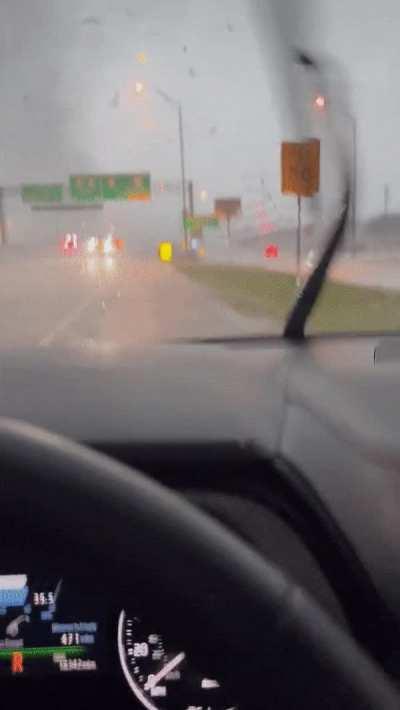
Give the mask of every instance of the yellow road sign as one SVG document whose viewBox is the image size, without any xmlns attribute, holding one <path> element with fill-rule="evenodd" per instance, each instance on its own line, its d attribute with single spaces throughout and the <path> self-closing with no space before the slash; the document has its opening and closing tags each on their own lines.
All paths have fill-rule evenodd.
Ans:
<svg viewBox="0 0 400 710">
<path fill-rule="evenodd" d="M 173 253 L 173 247 L 171 242 L 161 242 L 159 245 L 159 255 L 160 261 L 165 262 L 170 262 L 172 261 Z"/>
<path fill-rule="evenodd" d="M 283 142 L 281 148 L 281 179 L 282 181 L 281 190 L 283 194 L 292 194 L 305 197 L 310 197 L 319 191 L 320 173 L 320 142 L 317 138 L 302 142 Z"/>
</svg>

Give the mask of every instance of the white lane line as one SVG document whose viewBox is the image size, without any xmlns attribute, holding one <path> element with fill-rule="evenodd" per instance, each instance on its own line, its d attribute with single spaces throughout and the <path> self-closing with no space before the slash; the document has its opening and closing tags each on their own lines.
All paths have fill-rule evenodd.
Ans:
<svg viewBox="0 0 400 710">
<path fill-rule="evenodd" d="M 39 347 L 48 347 L 53 343 L 56 337 L 68 329 L 74 322 L 78 320 L 87 308 L 96 300 L 93 296 L 82 303 L 77 308 L 73 310 L 64 318 L 60 320 L 53 330 L 40 340 Z"/>
</svg>

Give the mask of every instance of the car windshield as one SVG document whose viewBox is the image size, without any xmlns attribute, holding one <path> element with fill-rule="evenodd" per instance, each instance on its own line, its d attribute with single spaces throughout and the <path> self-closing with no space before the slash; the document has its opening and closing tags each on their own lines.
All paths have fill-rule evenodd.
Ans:
<svg viewBox="0 0 400 710">
<path fill-rule="evenodd" d="M 398 163 L 386 158 L 395 147 L 399 96 L 394 82 L 400 14 L 394 0 L 333 2 L 238 0 L 152 0 L 143 3 L 138 0 L 17 0 L 0 4 L 0 77 L 1 97 L 0 192 L 0 332 L 2 346 L 127 346 L 180 339 L 281 333 L 292 306 L 316 264 L 343 205 L 346 179 L 350 186 L 349 215 L 343 241 L 328 274 L 327 283 L 307 325 L 307 332 L 397 330 L 400 325 L 399 258 L 400 216 L 396 186 Z"/>
</svg>

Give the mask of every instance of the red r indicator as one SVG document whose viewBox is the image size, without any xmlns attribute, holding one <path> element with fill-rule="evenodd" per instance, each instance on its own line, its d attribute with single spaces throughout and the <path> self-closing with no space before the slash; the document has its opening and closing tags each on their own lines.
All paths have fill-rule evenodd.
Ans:
<svg viewBox="0 0 400 710">
<path fill-rule="evenodd" d="M 11 656 L 11 669 L 13 674 L 23 673 L 23 654 L 20 652 L 14 652 Z"/>
</svg>

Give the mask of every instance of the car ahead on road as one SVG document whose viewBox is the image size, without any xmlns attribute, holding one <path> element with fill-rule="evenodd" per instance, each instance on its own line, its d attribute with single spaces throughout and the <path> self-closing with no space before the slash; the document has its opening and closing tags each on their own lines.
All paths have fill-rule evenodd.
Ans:
<svg viewBox="0 0 400 710">
<path fill-rule="evenodd" d="M 115 236 L 109 235 L 105 237 L 90 236 L 86 241 L 86 254 L 90 256 L 118 256 L 123 252 L 124 244 L 123 240 Z"/>
<path fill-rule="evenodd" d="M 75 233 L 67 233 L 64 237 L 62 243 L 62 251 L 65 256 L 72 256 L 78 254 L 78 235 Z"/>
</svg>

